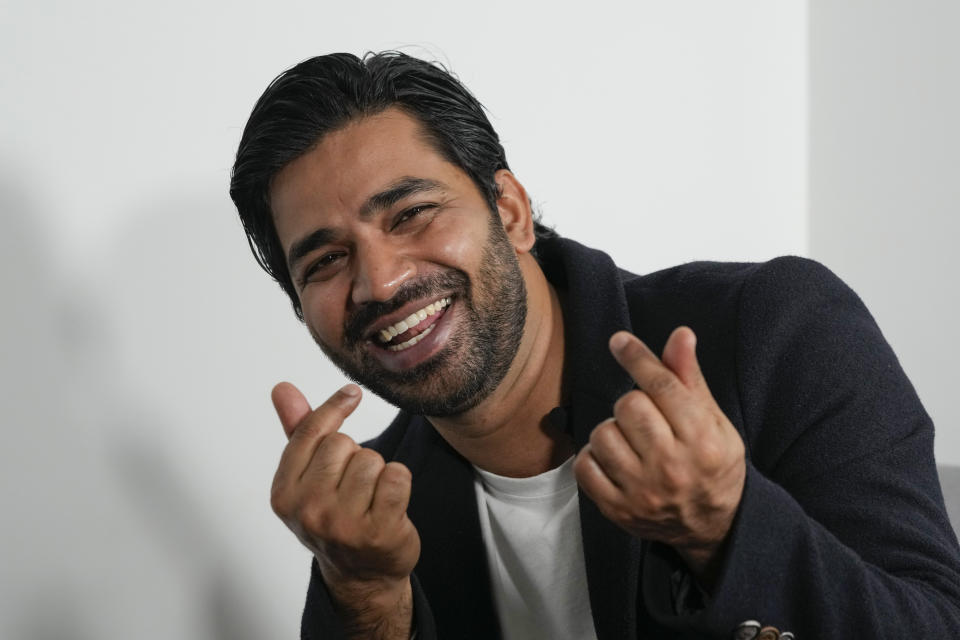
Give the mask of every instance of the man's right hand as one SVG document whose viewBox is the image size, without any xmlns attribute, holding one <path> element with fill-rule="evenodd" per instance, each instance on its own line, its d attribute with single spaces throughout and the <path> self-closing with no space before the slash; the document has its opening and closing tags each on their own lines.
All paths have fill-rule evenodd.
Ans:
<svg viewBox="0 0 960 640">
<path fill-rule="evenodd" d="M 289 441 L 280 460 L 272 488 L 271 503 L 275 512 L 316 557 L 325 582 L 351 636 L 367 638 L 409 638 L 412 621 L 412 595 L 410 576 L 420 554 L 420 538 L 406 512 L 411 490 L 411 472 L 398 462 L 386 463 L 377 452 L 361 447 L 338 429 L 359 403 L 361 392 L 357 385 L 346 385 L 313 411 L 303 394 L 291 383 L 281 382 L 272 390 L 272 400 Z"/>
</svg>

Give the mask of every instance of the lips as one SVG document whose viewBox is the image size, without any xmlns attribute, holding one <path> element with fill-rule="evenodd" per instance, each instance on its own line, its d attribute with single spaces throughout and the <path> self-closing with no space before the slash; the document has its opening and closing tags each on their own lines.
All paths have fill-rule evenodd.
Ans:
<svg viewBox="0 0 960 640">
<path fill-rule="evenodd" d="M 380 346 L 394 352 L 402 351 L 410 348 L 426 337 L 434 328 L 436 323 L 453 299 L 449 297 L 444 297 L 429 304 L 413 312 L 405 318 L 393 324 L 379 330 L 375 335 L 374 341 Z"/>
<path fill-rule="evenodd" d="M 431 360 L 447 346 L 451 335 L 458 323 L 457 298 L 449 295 L 431 302 L 434 312 L 431 316 L 427 311 L 429 304 L 412 313 L 408 311 L 409 307 L 401 312 L 408 314 L 402 321 L 407 325 L 407 330 L 399 333 L 400 320 L 384 328 L 387 334 L 381 334 L 380 328 L 366 335 L 367 354 L 375 359 L 384 370 L 396 373 L 409 371 Z M 412 316 L 416 316 L 416 324 L 410 326 L 407 322 Z M 397 316 L 384 317 L 379 326 L 385 321 L 396 320 Z M 395 337 L 390 335 L 390 327 L 399 332 Z M 420 311 L 427 312 L 425 320 L 420 320 Z M 413 305 L 424 305 L 425 299 L 418 303 L 414 301 Z M 390 337 L 389 342 L 384 342 L 385 335 Z"/>
</svg>

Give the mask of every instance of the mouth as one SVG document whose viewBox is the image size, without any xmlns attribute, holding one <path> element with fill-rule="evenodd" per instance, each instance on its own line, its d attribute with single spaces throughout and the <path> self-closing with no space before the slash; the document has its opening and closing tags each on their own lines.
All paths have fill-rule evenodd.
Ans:
<svg viewBox="0 0 960 640">
<path fill-rule="evenodd" d="M 375 337 L 379 344 L 391 351 L 398 352 L 411 348 L 431 333 L 437 322 L 453 299 L 449 297 L 444 297 L 429 304 L 396 323 L 379 330 Z"/>
<path fill-rule="evenodd" d="M 390 325 L 376 330 L 369 339 L 373 354 L 387 369 L 397 371 L 408 369 L 425 361 L 441 350 L 451 332 L 450 311 L 455 297 L 447 296 L 435 300 L 411 313 L 406 317 Z"/>
</svg>

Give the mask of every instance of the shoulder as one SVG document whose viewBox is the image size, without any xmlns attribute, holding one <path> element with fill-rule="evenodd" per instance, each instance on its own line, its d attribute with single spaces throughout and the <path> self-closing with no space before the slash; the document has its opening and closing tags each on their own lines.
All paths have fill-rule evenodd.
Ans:
<svg viewBox="0 0 960 640">
<path fill-rule="evenodd" d="M 688 263 L 642 275 L 621 271 L 621 278 L 632 316 L 686 313 L 709 316 L 718 321 L 725 315 L 732 314 L 737 322 L 749 321 L 750 316 L 765 321 L 797 309 L 828 305 L 832 301 L 840 300 L 858 307 L 863 305 L 853 291 L 825 266 L 813 260 L 795 256 L 784 256 L 760 263 L 699 261 Z"/>
<path fill-rule="evenodd" d="M 661 318 L 666 322 L 673 323 L 689 315 L 692 321 L 701 318 L 715 324 L 727 316 L 730 321 L 737 321 L 741 307 L 755 304 L 755 300 L 762 300 L 764 306 L 777 305 L 778 299 L 789 300 L 797 297 L 797 293 L 819 286 L 834 289 L 844 286 L 827 268 L 812 260 L 793 256 L 786 256 L 759 263 L 701 261 L 688 263 L 641 275 L 621 270 L 620 277 L 632 319 L 648 322 Z"/>
<path fill-rule="evenodd" d="M 737 288 L 750 284 L 757 286 L 771 285 L 776 287 L 789 286 L 807 286 L 819 283 L 831 286 L 842 285 L 841 281 L 825 266 L 814 260 L 796 256 L 782 256 L 763 262 L 734 262 L 698 261 L 683 264 L 642 275 L 638 275 L 621 270 L 624 286 L 628 291 L 652 290 L 661 289 L 675 292 L 679 289 L 713 290 L 718 287 Z"/>
</svg>

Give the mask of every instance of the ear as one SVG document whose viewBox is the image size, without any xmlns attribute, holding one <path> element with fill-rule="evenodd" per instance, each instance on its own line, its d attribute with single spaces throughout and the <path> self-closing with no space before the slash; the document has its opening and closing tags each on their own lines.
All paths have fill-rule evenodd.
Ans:
<svg viewBox="0 0 960 640">
<path fill-rule="evenodd" d="M 528 253 L 535 243 L 532 211 L 529 198 L 523 186 L 509 170 L 501 169 L 495 173 L 494 179 L 498 186 L 500 192 L 497 202 L 498 211 L 504 228 L 508 237 L 518 253 Z"/>
</svg>

